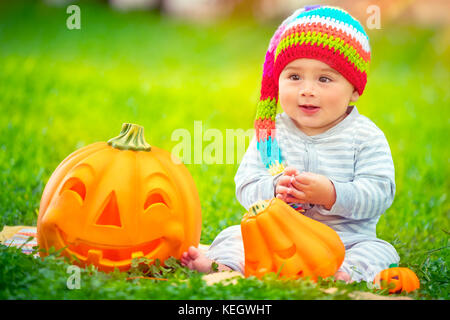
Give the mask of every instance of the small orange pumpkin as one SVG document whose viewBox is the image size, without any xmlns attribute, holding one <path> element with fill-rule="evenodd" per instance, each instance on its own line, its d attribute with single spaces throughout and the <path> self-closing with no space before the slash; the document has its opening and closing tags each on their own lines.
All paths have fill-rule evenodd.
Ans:
<svg viewBox="0 0 450 320">
<path fill-rule="evenodd" d="M 285 276 L 290 278 L 309 277 L 314 281 L 319 276 L 323 278 L 334 275 L 344 260 L 345 252 L 344 245 L 336 232 L 326 225 L 303 215 L 299 213 L 283 201 L 277 198 L 261 201 L 252 206 L 242 219 L 241 226 L 245 255 L 245 276 L 255 276 L 259 278 L 263 275 L 270 272 L 279 272 L 280 276 Z"/>
<path fill-rule="evenodd" d="M 417 276 L 411 269 L 404 267 L 398 267 L 394 264 L 393 266 L 378 273 L 373 282 L 376 287 L 383 289 L 390 287 L 391 282 L 396 286 L 388 290 L 390 294 L 403 292 L 404 291 L 409 293 L 410 292 L 420 288 L 420 282 Z"/>
<path fill-rule="evenodd" d="M 78 265 L 94 264 L 102 271 L 111 271 L 115 268 L 126 270 L 130 267 L 132 258 L 144 257 L 164 262 L 170 256 L 177 258 L 192 245 L 197 246 L 200 240 L 201 226 L 201 208 L 198 193 L 192 177 L 184 164 L 169 153 L 145 142 L 142 127 L 132 124 L 124 124 L 120 135 L 106 142 L 98 142 L 80 149 L 71 154 L 56 168 L 45 187 L 41 200 L 37 228 L 38 246 L 47 250 L 53 246 L 56 250 L 63 249 L 62 255 L 78 257 Z"/>
</svg>

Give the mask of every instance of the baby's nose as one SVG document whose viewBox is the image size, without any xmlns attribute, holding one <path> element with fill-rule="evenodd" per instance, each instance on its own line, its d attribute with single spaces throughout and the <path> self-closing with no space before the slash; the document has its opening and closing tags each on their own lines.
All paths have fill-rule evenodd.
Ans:
<svg viewBox="0 0 450 320">
<path fill-rule="evenodd" d="M 306 83 L 299 89 L 299 95 L 304 96 L 315 96 L 315 92 L 314 85 Z"/>
</svg>

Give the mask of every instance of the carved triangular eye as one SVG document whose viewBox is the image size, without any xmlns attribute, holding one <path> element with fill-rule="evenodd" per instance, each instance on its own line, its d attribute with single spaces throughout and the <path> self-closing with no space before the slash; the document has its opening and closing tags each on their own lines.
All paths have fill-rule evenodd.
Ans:
<svg viewBox="0 0 450 320">
<path fill-rule="evenodd" d="M 109 195 L 103 208 L 102 212 L 97 220 L 96 224 L 99 225 L 103 225 L 116 226 L 121 227 L 120 214 L 117 202 L 117 199 L 114 191 L 112 191 Z"/>
<path fill-rule="evenodd" d="M 85 185 L 80 179 L 76 177 L 71 177 L 73 178 L 68 179 L 62 188 L 60 193 L 61 195 L 64 191 L 69 190 L 73 191 L 79 195 L 83 202 L 85 200 L 86 194 L 86 189 Z"/>
<path fill-rule="evenodd" d="M 146 201 L 144 205 L 144 210 L 145 210 L 152 205 L 156 204 L 161 203 L 167 206 L 168 206 L 162 195 L 158 193 L 152 193 L 148 195 Z"/>
</svg>

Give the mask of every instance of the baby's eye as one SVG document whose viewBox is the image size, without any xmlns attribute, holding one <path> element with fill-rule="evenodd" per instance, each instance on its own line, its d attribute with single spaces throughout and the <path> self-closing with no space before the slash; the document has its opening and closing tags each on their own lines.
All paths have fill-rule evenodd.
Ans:
<svg viewBox="0 0 450 320">
<path fill-rule="evenodd" d="M 325 83 L 332 82 L 330 81 L 332 80 L 327 77 L 323 76 L 319 78 L 319 81 Z"/>
<path fill-rule="evenodd" d="M 293 74 L 289 76 L 289 79 L 292 80 L 299 80 L 300 78 L 297 74 Z"/>
</svg>

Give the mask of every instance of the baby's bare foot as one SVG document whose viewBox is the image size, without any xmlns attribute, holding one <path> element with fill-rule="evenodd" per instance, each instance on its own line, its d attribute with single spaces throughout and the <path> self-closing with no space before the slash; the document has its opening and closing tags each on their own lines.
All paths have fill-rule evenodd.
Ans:
<svg viewBox="0 0 450 320">
<path fill-rule="evenodd" d="M 352 283 L 353 281 L 350 276 L 350 275 L 345 272 L 341 271 L 337 271 L 334 276 L 336 281 L 339 280 L 345 281 L 347 283 Z"/>
<path fill-rule="evenodd" d="M 214 261 L 206 257 L 203 252 L 202 252 L 197 248 L 191 246 L 188 250 L 182 254 L 181 261 L 182 264 L 192 270 L 196 270 L 200 272 L 208 273 L 213 272 L 212 265 Z M 217 264 L 218 266 L 218 271 L 231 270 L 230 268 L 226 266 L 221 264 Z"/>
</svg>

